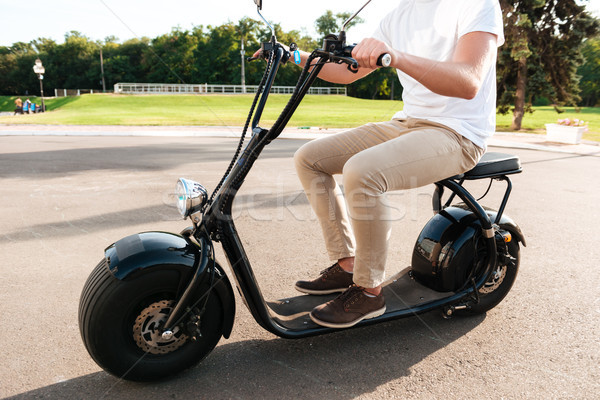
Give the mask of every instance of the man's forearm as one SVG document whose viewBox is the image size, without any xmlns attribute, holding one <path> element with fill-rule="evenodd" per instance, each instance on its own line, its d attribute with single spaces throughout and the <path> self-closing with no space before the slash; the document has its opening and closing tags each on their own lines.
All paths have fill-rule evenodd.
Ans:
<svg viewBox="0 0 600 400">
<path fill-rule="evenodd" d="M 387 53 L 392 56 L 391 66 L 407 74 L 433 92 L 445 96 L 471 99 L 476 96 L 490 66 L 494 62 L 496 49 L 497 37 L 491 33 L 483 32 L 472 32 L 461 37 L 451 60 L 447 61 L 436 61 L 401 52 L 374 38 L 368 38 L 362 41 L 355 49 L 353 54 L 361 66 L 368 68 L 375 66 L 379 55 Z"/>
</svg>

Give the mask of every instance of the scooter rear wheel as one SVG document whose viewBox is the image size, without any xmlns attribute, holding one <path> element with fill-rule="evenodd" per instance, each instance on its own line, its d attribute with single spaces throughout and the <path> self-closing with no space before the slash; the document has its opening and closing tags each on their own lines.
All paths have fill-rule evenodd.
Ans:
<svg viewBox="0 0 600 400">
<path fill-rule="evenodd" d="M 106 371 L 120 378 L 137 381 L 149 381 L 162 379 L 180 372 L 198 363 L 210 353 L 221 338 L 223 327 L 223 305 L 216 291 L 211 291 L 207 298 L 201 296 L 207 291 L 208 286 L 201 287 L 196 294 L 197 308 L 201 310 L 206 300 L 205 310 L 200 319 L 200 327 L 201 335 L 193 342 L 180 325 L 173 330 L 174 335 L 167 340 L 162 338 L 159 327 L 164 322 L 175 302 L 180 282 L 180 271 L 167 268 L 155 268 L 133 278 L 122 281 L 115 278 L 110 272 L 105 260 L 101 260 L 86 282 L 81 297 L 79 311 L 79 324 L 83 341 L 92 358 Z"/>
<path fill-rule="evenodd" d="M 514 240 L 506 244 L 508 252 L 514 260 L 504 263 L 498 262 L 489 280 L 479 290 L 479 297 L 480 301 L 469 308 L 467 312 L 478 314 L 484 313 L 490 310 L 499 304 L 506 296 L 511 289 L 516 279 L 519 267 L 520 259 L 520 250 L 518 241 Z"/>
</svg>

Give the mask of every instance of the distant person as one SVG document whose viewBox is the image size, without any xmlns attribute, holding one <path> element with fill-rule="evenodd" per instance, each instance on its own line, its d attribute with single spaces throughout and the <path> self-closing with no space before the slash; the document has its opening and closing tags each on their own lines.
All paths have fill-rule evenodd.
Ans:
<svg viewBox="0 0 600 400">
<path fill-rule="evenodd" d="M 22 114 L 23 114 L 23 102 L 21 98 L 19 97 L 14 101 L 15 105 L 15 109 L 14 114 L 16 115 L 17 113 Z"/>
<path fill-rule="evenodd" d="M 31 106 L 31 102 L 29 98 L 27 98 L 23 107 L 23 111 L 29 113 L 30 113 Z"/>
</svg>

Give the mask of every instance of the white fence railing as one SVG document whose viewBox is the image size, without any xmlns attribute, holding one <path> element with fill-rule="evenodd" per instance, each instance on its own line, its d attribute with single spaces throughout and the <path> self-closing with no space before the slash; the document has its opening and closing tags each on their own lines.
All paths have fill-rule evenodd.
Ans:
<svg viewBox="0 0 600 400">
<path fill-rule="evenodd" d="M 243 86 L 239 85 L 198 84 L 170 84 L 148 83 L 118 83 L 114 85 L 114 93 L 119 94 L 233 94 L 256 93 L 258 86 L 250 85 Z M 323 95 L 347 95 L 346 87 L 313 87 L 309 89 L 308 94 Z M 279 94 L 290 94 L 294 91 L 294 86 L 273 86 L 270 93 Z"/>
<path fill-rule="evenodd" d="M 86 89 L 56 89 L 55 87 L 54 91 L 55 97 L 56 97 L 79 96 L 83 94 L 87 94 L 102 93 L 104 92 L 102 90 Z"/>
</svg>

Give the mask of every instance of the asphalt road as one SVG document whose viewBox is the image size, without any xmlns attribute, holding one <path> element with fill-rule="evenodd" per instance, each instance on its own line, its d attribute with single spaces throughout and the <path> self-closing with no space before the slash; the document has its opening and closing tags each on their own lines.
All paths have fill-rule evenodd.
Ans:
<svg viewBox="0 0 600 400">
<path fill-rule="evenodd" d="M 223 339 L 204 362 L 166 382 L 143 384 L 122 381 L 102 371 L 87 354 L 80 337 L 77 321 L 78 298 L 87 276 L 103 255 L 104 247 L 131 233 L 149 230 L 179 231 L 188 224 L 179 219 L 171 195 L 176 179 L 184 175 L 214 188 L 234 151 L 236 140 L 224 138 L 108 137 L 0 137 L 0 207 L 2 211 L 0 241 L 0 397 L 30 398 L 131 399 L 166 398 L 304 399 L 397 398 L 597 398 L 600 391 L 600 251 L 598 231 L 600 224 L 600 153 L 588 156 L 528 150 L 505 150 L 520 155 L 525 172 L 513 178 L 514 190 L 506 211 L 518 223 L 526 236 L 528 246 L 522 249 L 521 270 L 514 288 L 503 302 L 484 316 L 444 319 L 436 312 L 388 323 L 301 340 L 282 340 L 258 327 L 238 297 L 236 322 L 230 340 Z M 313 275 L 330 264 L 320 240 L 320 231 L 295 176 L 291 156 L 302 140 L 277 140 L 267 148 L 241 190 L 236 203 L 237 226 L 267 300 L 293 296 L 295 280 Z M 390 195 L 396 207 L 389 274 L 407 267 L 416 236 L 430 216 L 430 187 Z M 498 183 L 483 204 L 497 208 L 502 190 Z M 475 193 L 484 193 L 486 184 L 470 185 Z"/>
</svg>

